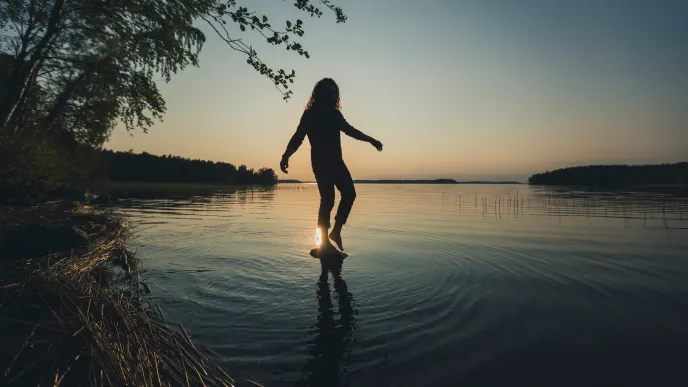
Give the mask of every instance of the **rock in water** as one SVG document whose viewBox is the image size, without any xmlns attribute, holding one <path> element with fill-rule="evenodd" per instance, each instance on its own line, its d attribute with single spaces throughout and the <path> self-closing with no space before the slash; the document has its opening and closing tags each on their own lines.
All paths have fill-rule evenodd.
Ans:
<svg viewBox="0 0 688 387">
<path fill-rule="evenodd" d="M 336 258 L 343 259 L 347 257 L 348 255 L 335 249 L 327 252 L 323 254 L 318 248 L 315 248 L 310 251 L 310 255 L 315 258 Z"/>
</svg>

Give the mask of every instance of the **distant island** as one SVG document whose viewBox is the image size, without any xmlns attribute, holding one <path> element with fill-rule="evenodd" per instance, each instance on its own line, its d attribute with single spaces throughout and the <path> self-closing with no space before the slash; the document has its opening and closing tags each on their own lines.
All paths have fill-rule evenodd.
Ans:
<svg viewBox="0 0 688 387">
<path fill-rule="evenodd" d="M 627 186 L 650 185 L 688 185 L 688 162 L 670 164 L 646 165 L 595 165 L 564 168 L 532 175 L 527 182 L 532 185 L 559 185 L 582 186 Z"/>
<path fill-rule="evenodd" d="M 433 180 L 354 180 L 354 183 L 363 184 L 521 184 L 523 183 L 512 181 L 458 181 L 451 179 L 435 179 Z M 278 183 L 308 183 L 298 180 L 279 180 Z"/>
</svg>

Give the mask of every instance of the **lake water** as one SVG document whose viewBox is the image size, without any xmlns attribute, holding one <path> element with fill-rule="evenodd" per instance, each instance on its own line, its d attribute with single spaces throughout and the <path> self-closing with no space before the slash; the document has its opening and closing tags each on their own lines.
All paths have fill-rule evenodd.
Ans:
<svg viewBox="0 0 688 387">
<path fill-rule="evenodd" d="M 136 249 L 146 269 L 152 297 L 163 309 L 166 321 L 183 324 L 198 346 L 209 349 L 212 359 L 244 386 L 247 378 L 270 386 L 688 386 L 688 200 L 676 194 L 585 192 L 514 185 L 357 185 L 358 198 L 343 234 L 345 251 L 349 254 L 341 268 L 326 266 L 327 277 L 321 277 L 321 262 L 311 257 L 319 199 L 316 185 L 282 185 L 269 189 L 227 191 L 203 197 L 150 200 L 123 200 L 118 206 L 139 229 L 130 247 Z"/>
</svg>

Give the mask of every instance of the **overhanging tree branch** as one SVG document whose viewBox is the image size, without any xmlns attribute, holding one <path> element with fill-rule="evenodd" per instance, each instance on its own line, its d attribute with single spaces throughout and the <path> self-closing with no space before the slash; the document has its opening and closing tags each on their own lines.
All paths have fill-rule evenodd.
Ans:
<svg viewBox="0 0 688 387">
<path fill-rule="evenodd" d="M 267 16 L 239 5 L 237 0 L 38 0 L 5 0 L 19 5 L 21 12 L 5 12 L 4 4 L 0 4 L 0 36 L 0 53 L 9 53 L 13 59 L 10 70 L 16 73 L 10 77 L 14 86 L 0 91 L 0 124 L 8 122 L 17 111 L 35 115 L 28 121 L 39 124 L 43 129 L 55 126 L 91 141 L 104 139 L 118 118 L 129 131 L 138 125 L 144 130 L 162 117 L 166 107 L 153 78 L 161 77 L 168 82 L 174 73 L 190 65 L 198 66 L 198 55 L 206 37 L 193 24 L 202 19 L 232 50 L 241 54 L 249 65 L 262 75 L 268 77 L 286 101 L 292 93 L 289 87 L 296 77 L 295 70 L 274 69 L 263 62 L 255 47 L 247 43 L 240 34 L 251 31 L 272 46 L 281 46 L 309 59 L 310 53 L 296 40 L 304 35 L 304 23 L 300 20 L 289 20 L 281 27 L 273 26 Z M 294 0 L 293 6 L 314 18 L 324 15 L 318 6 L 334 12 L 338 23 L 346 21 L 346 15 L 328 0 Z M 101 59 L 105 67 L 88 71 L 91 62 Z M 7 114 L 6 103 L 22 107 Z M 11 21 L 26 26 L 18 31 L 12 30 Z M 15 41 L 21 46 L 15 51 L 7 50 Z M 30 109 L 22 108 L 32 100 Z M 86 135 L 89 131 L 102 134 Z"/>
<path fill-rule="evenodd" d="M 276 46 L 284 44 L 287 51 L 293 51 L 310 59 L 310 55 L 300 43 L 291 40 L 290 33 L 300 37 L 304 35 L 303 21 L 299 19 L 293 21 L 287 20 L 285 30 L 277 30 L 269 23 L 269 19 L 265 14 L 259 17 L 257 12 L 250 10 L 246 7 L 237 6 L 236 0 L 228 0 L 223 3 L 219 3 L 216 9 L 201 18 L 208 23 L 222 40 L 226 42 L 232 49 L 246 55 L 246 62 L 262 75 L 267 76 L 274 84 L 277 89 L 282 95 L 285 101 L 289 99 L 292 93 L 289 89 L 289 84 L 294 82 L 295 70 L 288 72 L 282 69 L 276 71 L 262 62 L 253 48 L 245 44 L 242 39 L 233 37 L 226 27 L 228 21 L 238 24 L 241 32 L 245 32 L 249 29 L 256 31 L 265 39 L 267 43 Z M 323 13 L 309 0 L 297 0 L 294 6 L 307 13 L 312 17 L 320 17 Z M 328 0 L 318 0 L 324 5 L 335 13 L 338 23 L 346 21 L 346 17 L 341 9 L 333 4 Z"/>
</svg>

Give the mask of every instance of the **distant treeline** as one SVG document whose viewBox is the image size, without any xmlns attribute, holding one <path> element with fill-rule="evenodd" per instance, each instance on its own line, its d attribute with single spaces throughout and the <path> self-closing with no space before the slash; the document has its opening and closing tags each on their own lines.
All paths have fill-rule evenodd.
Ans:
<svg viewBox="0 0 688 387">
<path fill-rule="evenodd" d="M 433 180 L 354 180 L 354 183 L 367 184 L 521 184 L 520 182 L 510 181 L 458 181 L 451 179 L 435 179 Z M 302 181 L 296 180 L 279 180 L 279 183 L 303 183 Z"/>
<path fill-rule="evenodd" d="M 277 177 L 273 169 L 267 168 L 262 168 L 256 171 L 248 168 L 244 165 L 237 166 L 227 163 L 185 158 L 178 156 L 166 155 L 160 156 L 147 153 L 119 152 L 104 150 L 102 152 L 100 178 L 106 178 L 112 181 L 121 182 L 143 182 L 186 183 L 239 184 L 271 185 L 277 183 Z"/>
<path fill-rule="evenodd" d="M 533 175 L 529 179 L 529 184 L 538 185 L 564 185 L 587 186 L 620 186 L 643 185 L 688 185 L 688 162 L 672 164 L 646 165 L 598 165 L 564 168 Z"/>
<path fill-rule="evenodd" d="M 355 183 L 368 184 L 457 184 L 456 180 L 450 179 L 434 179 L 432 180 L 354 180 Z"/>
<path fill-rule="evenodd" d="M 457 181 L 453 179 L 434 179 L 432 180 L 354 180 L 355 183 L 368 184 L 520 184 L 519 182 L 507 181 Z"/>
</svg>

